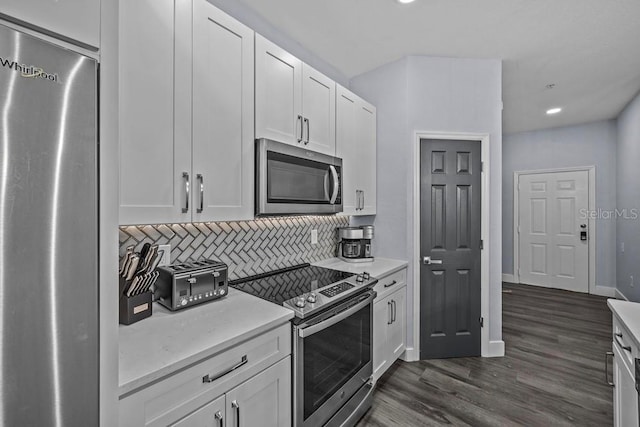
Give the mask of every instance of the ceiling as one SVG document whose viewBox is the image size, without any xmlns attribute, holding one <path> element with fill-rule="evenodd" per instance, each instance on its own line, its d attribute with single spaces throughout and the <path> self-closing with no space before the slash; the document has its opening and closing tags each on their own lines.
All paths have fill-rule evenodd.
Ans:
<svg viewBox="0 0 640 427">
<path fill-rule="evenodd" d="M 416 0 L 413 4 L 402 5 L 392 0 L 239 0 L 275 27 L 345 75 L 348 79 L 408 55 L 418 55 L 475 58 L 503 59 L 503 123 L 504 133 L 534 130 L 615 118 L 640 89 L 640 0 Z M 563 112 L 555 116 L 547 116 L 544 111 L 555 106 L 563 107 Z"/>
</svg>

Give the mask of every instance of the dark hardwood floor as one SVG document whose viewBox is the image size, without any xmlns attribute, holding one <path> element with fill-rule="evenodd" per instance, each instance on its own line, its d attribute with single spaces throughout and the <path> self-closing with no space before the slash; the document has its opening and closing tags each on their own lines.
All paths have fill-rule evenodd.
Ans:
<svg viewBox="0 0 640 427">
<path fill-rule="evenodd" d="M 503 288 L 503 337 L 506 347 L 506 356 L 501 358 L 465 358 L 411 362 L 397 361 L 377 383 L 373 406 L 356 426 L 429 426 L 434 425 L 479 426 L 607 426 L 613 423 L 612 388 L 604 383 L 604 353 L 611 350 L 611 314 L 606 305 L 606 298 L 556 290 L 504 283 Z"/>
</svg>

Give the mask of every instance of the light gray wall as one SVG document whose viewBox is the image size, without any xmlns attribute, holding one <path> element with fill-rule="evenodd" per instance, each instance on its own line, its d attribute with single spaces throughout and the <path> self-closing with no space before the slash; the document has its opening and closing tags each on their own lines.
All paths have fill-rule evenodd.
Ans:
<svg viewBox="0 0 640 427">
<path fill-rule="evenodd" d="M 618 118 L 617 189 L 617 201 L 618 209 L 640 209 L 640 93 L 635 98 L 625 109 Z M 634 220 L 619 218 L 616 225 L 618 238 L 617 251 L 617 289 L 627 298 L 632 301 L 640 302 L 640 219 Z M 632 274 L 634 279 L 634 286 L 630 285 Z M 620 251 L 623 243 L 625 248 L 624 252 Z"/>
<path fill-rule="evenodd" d="M 212 4 L 225 12 L 290 53 L 342 85 L 348 87 L 348 78 L 336 68 L 321 58 L 312 53 L 295 40 L 271 24 L 261 16 L 242 2 L 235 0 L 207 0 Z"/>
<path fill-rule="evenodd" d="M 545 169 L 582 166 L 596 166 L 596 207 L 607 211 L 616 209 L 616 138 L 617 132 L 615 119 L 574 126 L 504 135 L 503 143 L 503 253 L 502 271 L 507 274 L 514 274 L 513 242 L 514 211 L 514 172 Z M 616 282 L 616 219 L 598 219 L 596 223 L 596 286 L 614 287 Z"/>
<path fill-rule="evenodd" d="M 491 242 L 488 248 L 491 260 L 489 289 L 490 299 L 488 326 L 491 341 L 502 341 L 501 294 L 501 231 L 501 164 L 502 129 L 501 106 L 502 67 L 500 60 L 479 60 L 429 57 L 408 57 L 351 79 L 350 89 L 377 106 L 378 139 L 377 144 L 377 183 L 378 199 L 374 245 L 377 256 L 409 260 L 407 317 L 408 321 L 408 348 L 413 347 L 413 276 L 414 260 L 413 247 L 416 237 L 413 227 L 413 156 L 415 132 L 460 132 L 490 134 L 491 142 L 490 156 L 491 220 L 490 224 Z"/>
</svg>

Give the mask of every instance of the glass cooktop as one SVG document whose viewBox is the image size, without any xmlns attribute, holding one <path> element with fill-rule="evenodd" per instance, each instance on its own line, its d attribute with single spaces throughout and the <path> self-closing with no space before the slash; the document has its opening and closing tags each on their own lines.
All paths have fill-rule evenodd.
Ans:
<svg viewBox="0 0 640 427">
<path fill-rule="evenodd" d="M 273 272 L 236 280 L 230 282 L 229 285 L 237 289 L 261 298 L 275 303 L 281 305 L 286 301 L 298 296 L 300 296 L 353 276 L 353 273 L 348 273 L 330 269 L 303 264 L 289 269 L 280 270 Z"/>
</svg>

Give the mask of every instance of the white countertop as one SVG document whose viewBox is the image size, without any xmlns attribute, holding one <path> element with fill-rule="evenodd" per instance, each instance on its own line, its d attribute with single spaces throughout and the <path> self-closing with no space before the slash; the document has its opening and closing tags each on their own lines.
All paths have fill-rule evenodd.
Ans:
<svg viewBox="0 0 640 427">
<path fill-rule="evenodd" d="M 119 325 L 119 394 L 122 395 L 183 368 L 234 346 L 239 343 L 289 321 L 294 315 L 293 311 L 237 290 L 230 288 L 227 297 L 177 312 L 172 312 L 154 302 L 152 317 L 127 326 Z"/>
<path fill-rule="evenodd" d="M 635 342 L 636 346 L 640 346 L 640 303 L 611 299 L 607 299 L 607 304 L 612 311 L 619 319 L 632 335 Z"/>
<path fill-rule="evenodd" d="M 377 278 L 386 275 L 391 274 L 404 268 L 408 265 L 407 261 L 376 257 L 373 262 L 355 263 L 346 262 L 338 258 L 332 258 L 314 263 L 312 265 L 358 274 L 366 271 L 373 277 Z"/>
</svg>

